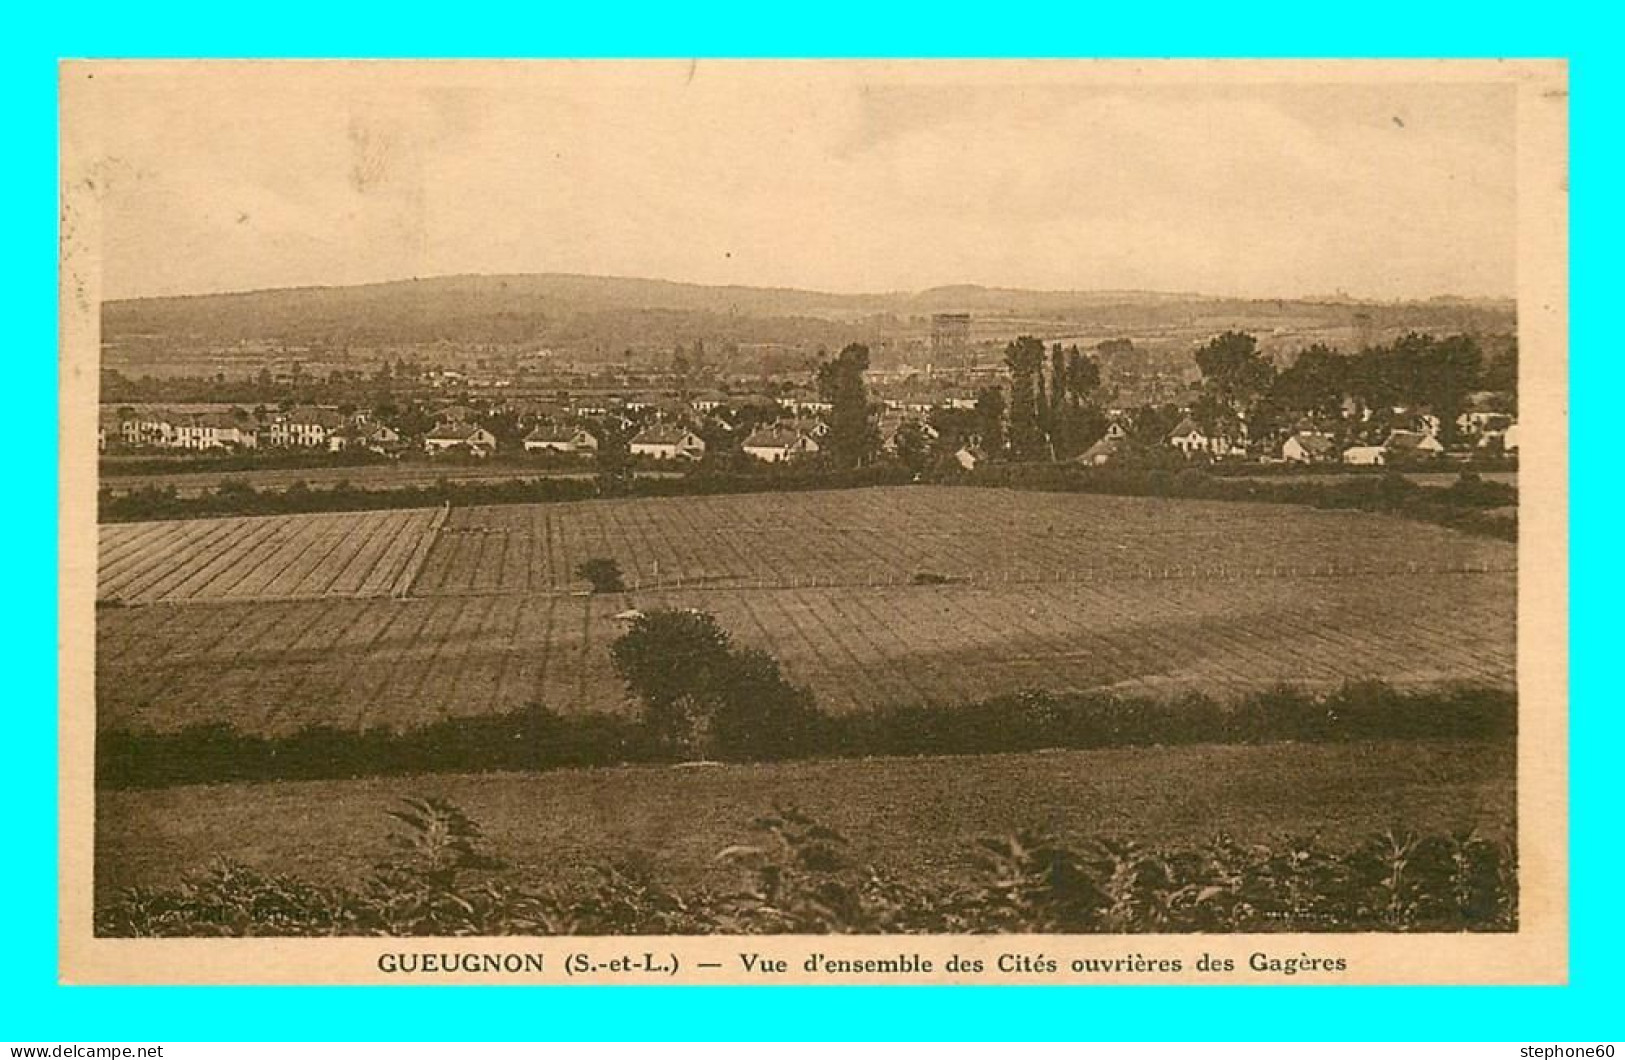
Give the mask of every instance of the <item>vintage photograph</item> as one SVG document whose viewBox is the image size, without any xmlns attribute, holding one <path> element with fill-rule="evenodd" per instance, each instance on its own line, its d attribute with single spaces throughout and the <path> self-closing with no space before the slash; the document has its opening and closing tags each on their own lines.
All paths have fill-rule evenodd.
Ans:
<svg viewBox="0 0 1625 1060">
<path fill-rule="evenodd" d="M 1257 973 L 1348 972 L 1337 938 L 1409 937 L 1419 963 L 1482 935 L 1452 967 L 1516 981 L 1515 943 L 1530 975 L 1563 974 L 1566 73 L 1560 62 L 697 62 L 72 62 L 62 64 L 63 235 L 64 927 L 89 955 L 117 939 L 823 937 L 907 937 L 1281 937 L 1235 951 Z M 396 971 L 448 952 L 439 944 L 396 956 Z M 1401 962 L 1360 976 L 1406 980 Z"/>
</svg>

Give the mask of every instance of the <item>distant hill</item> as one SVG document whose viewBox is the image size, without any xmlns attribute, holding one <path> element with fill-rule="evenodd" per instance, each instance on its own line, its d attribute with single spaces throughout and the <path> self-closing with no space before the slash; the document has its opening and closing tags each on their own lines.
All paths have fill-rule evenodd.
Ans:
<svg viewBox="0 0 1625 1060">
<path fill-rule="evenodd" d="M 1513 319 L 1512 302 L 1443 299 L 1404 303 L 1360 303 L 1347 300 L 1251 300 L 1137 291 L 1041 291 L 957 285 L 912 292 L 841 294 L 796 289 L 698 285 L 646 279 L 559 274 L 495 276 L 454 276 L 344 287 L 312 287 L 107 302 L 102 309 L 103 342 L 128 354 L 153 346 L 205 348 L 264 343 L 326 347 L 452 344 L 543 344 L 565 349 L 606 351 L 693 341 L 835 345 L 852 339 L 881 340 L 923 333 L 933 312 L 969 312 L 980 320 L 1035 320 L 1091 326 L 1160 329 L 1210 320 L 1346 323 L 1353 312 L 1364 309 L 1376 324 L 1505 331 Z"/>
</svg>

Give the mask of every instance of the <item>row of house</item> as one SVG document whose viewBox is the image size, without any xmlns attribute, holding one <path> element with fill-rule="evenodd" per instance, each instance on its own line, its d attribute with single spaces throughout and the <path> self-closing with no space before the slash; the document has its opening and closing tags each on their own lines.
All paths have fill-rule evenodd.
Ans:
<svg viewBox="0 0 1625 1060">
<path fill-rule="evenodd" d="M 386 453 L 398 451 L 402 439 L 394 429 L 373 419 L 365 412 L 344 414 L 332 409 L 309 407 L 274 413 L 236 409 L 189 411 L 118 409 L 101 411 L 98 427 L 98 449 L 104 452 L 115 440 L 126 448 L 170 448 L 200 451 L 219 450 L 251 450 L 269 447 L 310 448 L 338 451 L 354 448 Z"/>
<path fill-rule="evenodd" d="M 1424 461 L 1444 456 L 1446 448 L 1438 437 L 1439 420 L 1427 413 L 1395 414 L 1392 422 L 1404 425 L 1391 428 L 1379 444 L 1340 445 L 1331 429 L 1308 418 L 1300 421 L 1280 446 L 1279 460 L 1301 464 L 1343 463 L 1351 465 L 1378 465 Z M 1188 415 L 1166 436 L 1166 443 L 1188 458 L 1201 456 L 1219 459 L 1251 454 L 1246 423 L 1239 420 L 1225 427 L 1204 428 Z M 1471 427 L 1460 425 L 1471 446 L 1482 449 L 1497 445 L 1504 452 L 1516 452 L 1519 444 L 1517 423 L 1505 414 L 1490 414 L 1473 420 Z M 1076 459 L 1092 466 L 1110 463 L 1123 452 L 1129 432 L 1124 418 L 1113 418 L 1104 436 Z"/>
<path fill-rule="evenodd" d="M 745 438 L 742 447 L 744 454 L 767 463 L 777 463 L 818 453 L 821 449 L 819 442 L 826 429 L 821 425 L 802 427 L 792 421 L 759 428 Z M 659 460 L 697 460 L 704 456 L 707 447 L 704 439 L 691 429 L 676 424 L 656 424 L 634 435 L 628 444 L 631 456 Z M 524 451 L 590 457 L 597 453 L 601 443 L 592 432 L 581 426 L 542 424 L 530 431 L 523 440 Z"/>
<path fill-rule="evenodd" d="M 1402 462 L 1408 463 L 1437 458 L 1444 454 L 1445 448 L 1434 436 L 1412 431 L 1395 431 L 1380 445 L 1351 446 L 1341 451 L 1341 462 L 1352 465 L 1383 465 Z M 1515 453 L 1519 446 L 1519 431 L 1515 422 L 1496 436 L 1503 452 Z M 1289 440 L 1283 450 L 1283 456 L 1290 460 L 1298 460 L 1296 456 L 1286 450 L 1295 440 Z M 1478 443 L 1478 448 L 1486 447 L 1491 443 L 1487 439 Z M 1323 462 L 1319 460 L 1302 460 L 1301 462 Z M 1336 459 L 1335 448 L 1331 459 Z"/>
</svg>

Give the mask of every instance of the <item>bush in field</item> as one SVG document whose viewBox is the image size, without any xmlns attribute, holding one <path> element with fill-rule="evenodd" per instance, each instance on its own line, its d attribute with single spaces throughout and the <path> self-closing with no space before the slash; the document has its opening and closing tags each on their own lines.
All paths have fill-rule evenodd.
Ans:
<svg viewBox="0 0 1625 1060">
<path fill-rule="evenodd" d="M 631 692 L 644 703 L 644 720 L 656 740 L 681 757 L 696 758 L 712 754 L 731 759 L 772 759 L 814 749 L 820 717 L 810 692 L 786 681 L 774 659 L 760 651 L 735 649 L 728 634 L 709 613 L 667 609 L 641 614 L 611 647 L 612 661 Z"/>
<path fill-rule="evenodd" d="M 601 866 L 592 880 L 562 889 L 500 878 L 490 871 L 499 864 L 480 851 L 478 826 L 449 801 L 411 798 L 392 817 L 407 829 L 392 836 L 397 855 L 356 886 L 317 885 L 220 861 L 168 888 L 123 890 L 97 909 L 96 932 L 102 936 L 384 935 L 388 936 L 919 933 L 1507 932 L 1518 929 L 1517 865 L 1510 847 L 1469 833 L 1420 835 L 1391 831 L 1343 849 L 1307 839 L 1247 846 L 1222 836 L 1196 844 L 1156 847 L 1114 837 L 1070 842 L 1032 833 L 985 841 L 964 883 L 908 879 L 855 858 L 848 838 L 794 809 L 780 809 L 754 822 L 754 837 L 717 855 L 742 873 L 739 885 L 724 892 L 671 890 L 651 864 Z"/>
<path fill-rule="evenodd" d="M 611 558 L 591 558 L 577 566 L 575 572 L 577 576 L 586 580 L 591 584 L 593 592 L 598 594 L 625 592 L 625 587 L 622 571 L 617 561 Z"/>
</svg>

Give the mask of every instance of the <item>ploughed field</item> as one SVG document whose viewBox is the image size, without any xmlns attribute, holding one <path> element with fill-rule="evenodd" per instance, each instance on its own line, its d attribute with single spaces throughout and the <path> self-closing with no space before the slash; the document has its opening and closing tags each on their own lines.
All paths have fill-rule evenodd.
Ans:
<svg viewBox="0 0 1625 1060">
<path fill-rule="evenodd" d="M 1289 506 L 932 487 L 900 487 L 854 491 L 626 500 L 460 509 L 128 524 L 102 528 L 102 598 L 127 604 L 98 610 L 98 719 L 104 727 L 168 730 L 197 722 L 227 722 L 249 732 L 287 732 L 312 724 L 406 727 L 448 716 L 486 714 L 540 702 L 559 712 L 630 709 L 607 652 L 628 609 L 676 606 L 711 610 L 740 643 L 767 649 L 830 710 L 849 710 L 891 702 L 955 702 L 1028 688 L 1227 693 L 1282 683 L 1329 686 L 1372 677 L 1400 685 L 1514 682 L 1516 546 L 1391 517 Z M 590 597 L 574 568 L 592 557 L 617 559 L 629 591 Z"/>
<path fill-rule="evenodd" d="M 446 517 L 441 509 L 409 509 L 382 512 L 253 517 L 112 524 L 99 527 L 98 600 L 123 603 L 154 603 L 166 601 L 259 601 L 319 598 L 332 595 L 356 597 L 405 596 L 432 545 L 434 530 Z"/>
</svg>

